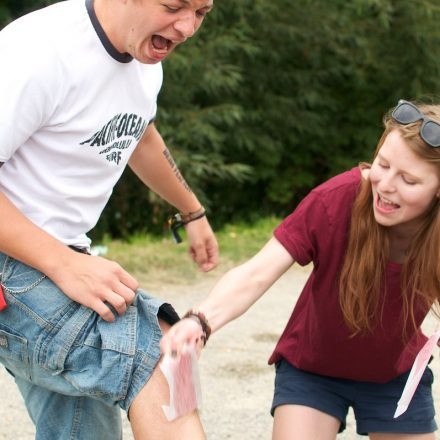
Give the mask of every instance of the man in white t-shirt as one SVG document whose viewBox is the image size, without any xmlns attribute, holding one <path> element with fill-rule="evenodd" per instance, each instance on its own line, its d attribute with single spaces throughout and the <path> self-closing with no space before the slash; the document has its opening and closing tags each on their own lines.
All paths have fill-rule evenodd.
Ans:
<svg viewBox="0 0 440 440">
<path fill-rule="evenodd" d="M 0 316 L 0 360 L 14 376 L 36 428 L 38 439 L 121 439 L 120 407 L 128 411 L 135 438 L 186 439 L 205 438 L 197 413 L 192 413 L 170 424 L 165 420 L 161 407 L 169 398 L 165 379 L 157 368 L 161 332 L 178 319 L 172 307 L 138 289 L 138 282 L 115 262 L 89 255 L 90 243 L 87 232 L 94 227 L 127 163 L 142 182 L 179 210 L 187 232 L 192 257 L 203 272 L 213 269 L 218 263 L 218 245 L 200 203 L 180 174 L 154 123 L 157 97 L 162 83 L 161 61 L 178 45 L 194 34 L 213 5 L 213 0 L 67 0 L 17 19 L 0 32 L 0 54 L 3 59 L 0 80 L 0 293 L 6 302 Z"/>
</svg>

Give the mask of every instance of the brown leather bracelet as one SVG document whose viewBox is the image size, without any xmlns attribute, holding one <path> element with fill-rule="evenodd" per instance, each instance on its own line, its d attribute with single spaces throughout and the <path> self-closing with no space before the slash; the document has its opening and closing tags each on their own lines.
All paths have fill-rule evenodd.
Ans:
<svg viewBox="0 0 440 440">
<path fill-rule="evenodd" d="M 205 345 L 210 336 L 211 332 L 211 328 L 208 321 L 206 317 L 202 312 L 197 310 L 191 309 L 184 314 L 183 318 L 195 319 L 200 325 L 202 329 L 204 335 L 203 337 L 204 341 L 204 345 Z"/>
<path fill-rule="evenodd" d="M 203 217 L 206 215 L 205 211 L 203 207 L 202 207 L 197 211 L 184 214 L 180 212 L 173 215 L 168 219 L 168 224 L 171 230 L 174 239 L 176 243 L 181 243 L 182 239 L 179 233 L 179 229 L 190 223 Z"/>
<path fill-rule="evenodd" d="M 180 219 L 184 225 L 185 225 L 204 216 L 205 216 L 205 210 L 203 206 L 202 206 L 196 211 L 187 213 L 179 212 L 178 214 L 180 217 Z"/>
</svg>

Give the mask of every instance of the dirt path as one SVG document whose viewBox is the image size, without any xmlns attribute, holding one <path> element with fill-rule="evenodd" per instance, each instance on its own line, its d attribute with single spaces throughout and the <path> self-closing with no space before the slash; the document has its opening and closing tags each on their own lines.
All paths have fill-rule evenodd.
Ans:
<svg viewBox="0 0 440 440">
<path fill-rule="evenodd" d="M 308 271 L 299 267 L 294 267 L 279 280 L 270 290 L 249 312 L 214 335 L 205 350 L 200 361 L 201 378 L 204 402 L 201 414 L 209 440 L 269 440 L 271 436 L 272 418 L 269 413 L 273 390 L 274 370 L 267 365 L 267 360 L 281 331 L 286 323 L 298 294 L 307 277 Z M 29 440 L 34 439 L 34 430 L 18 393 L 13 382 L 4 369 L 0 369 L 0 385 L 2 390 L 0 408 L 0 439 Z M 155 289 L 154 293 L 165 298 L 174 304 L 178 312 L 182 312 L 205 296 L 213 284 L 212 280 L 192 286 L 171 286 Z M 348 426 L 344 434 L 338 435 L 338 440 L 355 440 L 367 438 L 356 435 L 351 413 Z M 127 423 L 124 425 L 124 439 L 129 440 L 133 438 Z M 426 323 L 427 332 L 432 332 L 436 324 L 431 317 Z M 437 355 L 432 364 L 435 373 L 440 374 L 439 360 Z M 440 395 L 435 382 L 434 387 L 438 410 L 440 407 Z"/>
</svg>

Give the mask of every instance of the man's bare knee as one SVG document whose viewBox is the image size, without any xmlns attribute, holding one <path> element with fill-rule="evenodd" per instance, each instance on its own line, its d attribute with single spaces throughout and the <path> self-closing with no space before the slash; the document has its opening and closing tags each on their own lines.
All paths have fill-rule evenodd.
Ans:
<svg viewBox="0 0 440 440">
<path fill-rule="evenodd" d="M 167 420 L 162 409 L 162 405 L 170 405 L 170 399 L 169 388 L 165 377 L 157 364 L 149 380 L 134 399 L 129 411 L 129 415 L 132 428 L 135 439 L 140 439 L 144 440 L 149 439 L 172 440 L 178 439 L 199 440 L 206 439 L 202 425 L 197 411 L 190 413 L 171 422 Z M 159 319 L 159 323 L 162 333 L 166 333 L 171 326 L 163 320 Z"/>
</svg>

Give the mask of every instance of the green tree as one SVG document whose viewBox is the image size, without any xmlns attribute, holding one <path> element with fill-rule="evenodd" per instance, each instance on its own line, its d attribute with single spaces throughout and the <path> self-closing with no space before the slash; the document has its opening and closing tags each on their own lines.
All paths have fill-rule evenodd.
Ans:
<svg viewBox="0 0 440 440">
<path fill-rule="evenodd" d="M 0 28 L 4 27 L 7 24 L 15 18 L 37 9 L 41 8 L 55 2 L 54 0 L 3 0 L 0 6 Z"/>
<path fill-rule="evenodd" d="M 268 213 L 285 214 L 314 186 L 330 176 L 369 158 L 381 132 L 381 119 L 384 111 L 396 104 L 398 98 L 414 99 L 439 96 L 440 58 L 440 0 L 304 0 L 300 2 L 289 0 L 215 0 L 215 8 L 198 33 L 164 62 L 164 86 L 159 98 L 159 109 L 156 122 L 183 174 L 209 210 L 215 226 L 234 219 L 251 219 Z M 96 238 L 106 232 L 119 236 L 142 230 L 161 230 L 170 208 L 141 186 L 128 170 L 117 186 L 98 226 L 93 233 Z M 39 0 L 6 1 L 0 9 L 2 23 L 23 12 L 50 2 Z"/>
<path fill-rule="evenodd" d="M 165 77 L 157 123 L 184 174 L 212 211 L 211 219 L 218 224 L 231 219 L 249 219 L 268 213 L 287 214 L 311 188 L 330 176 L 369 158 L 381 132 L 381 120 L 384 110 L 394 105 L 399 97 L 411 99 L 438 94 L 440 32 L 437 24 L 440 17 L 439 0 L 360 0 L 346 1 L 306 0 L 302 2 L 287 0 L 224 0 L 216 3 L 216 10 L 207 20 L 201 32 L 164 63 Z M 151 196 L 144 206 L 154 207 L 154 217 L 159 225 L 165 216 L 162 205 Z M 107 212 L 119 213 L 117 194 Z"/>
</svg>

